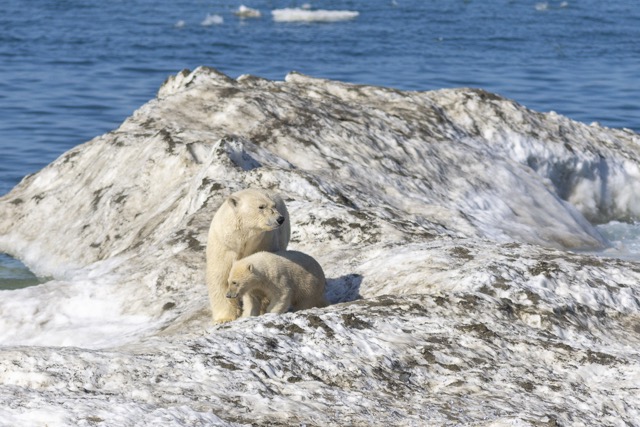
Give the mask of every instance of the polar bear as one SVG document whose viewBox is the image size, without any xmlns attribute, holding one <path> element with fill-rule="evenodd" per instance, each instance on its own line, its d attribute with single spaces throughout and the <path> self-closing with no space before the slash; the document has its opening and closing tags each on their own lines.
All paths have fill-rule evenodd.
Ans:
<svg viewBox="0 0 640 427">
<path fill-rule="evenodd" d="M 324 273 L 318 262 L 309 255 L 296 251 L 280 251 L 275 253 L 267 252 L 259 252 L 234 262 L 229 275 L 227 298 L 232 300 L 243 296 L 243 304 L 247 295 L 254 295 L 253 301 L 268 300 L 269 304 L 265 310 L 269 313 L 285 313 L 291 306 L 295 309 L 304 309 L 316 307 L 324 307 L 328 305 L 324 295 L 326 281 Z M 243 306 L 242 318 L 262 314 L 260 305 Z"/>
<path fill-rule="evenodd" d="M 239 301 L 226 298 L 229 272 L 233 262 L 257 252 L 285 250 L 290 239 L 290 225 L 288 212 L 284 202 L 280 196 L 260 189 L 246 189 L 234 193 L 225 200 L 213 217 L 209 230 L 206 254 L 206 278 L 213 321 L 219 323 L 230 321 L 240 317 Z M 248 295 L 242 300 L 249 308 L 261 304 L 256 301 L 251 301 L 252 296 Z"/>
</svg>

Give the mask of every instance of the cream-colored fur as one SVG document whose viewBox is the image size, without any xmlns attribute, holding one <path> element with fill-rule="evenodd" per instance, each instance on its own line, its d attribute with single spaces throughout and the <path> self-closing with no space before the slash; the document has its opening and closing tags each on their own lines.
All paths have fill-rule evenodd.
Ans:
<svg viewBox="0 0 640 427">
<path fill-rule="evenodd" d="M 233 320 L 239 317 L 240 309 L 237 300 L 226 298 L 229 272 L 235 261 L 260 251 L 274 251 L 285 250 L 290 238 L 290 225 L 289 216 L 284 202 L 279 196 L 263 190 L 255 189 L 246 189 L 232 194 L 224 202 L 213 217 L 209 231 L 206 254 L 206 278 L 213 321 L 219 323 Z M 247 296 L 246 306 L 259 306 L 261 302 L 251 300 L 252 296 Z"/>
<path fill-rule="evenodd" d="M 228 279 L 229 283 L 227 297 L 232 300 L 243 297 L 243 309 L 242 318 L 262 314 L 260 305 L 244 305 L 247 295 L 253 295 L 254 301 L 266 298 L 269 302 L 265 312 L 272 313 L 284 313 L 292 306 L 295 310 L 316 307 L 325 307 L 327 303 L 324 294 L 326 281 L 322 268 L 314 258 L 301 252 L 293 251 L 280 251 L 275 253 L 265 252 L 259 252 L 237 261 L 233 265 Z"/>
</svg>

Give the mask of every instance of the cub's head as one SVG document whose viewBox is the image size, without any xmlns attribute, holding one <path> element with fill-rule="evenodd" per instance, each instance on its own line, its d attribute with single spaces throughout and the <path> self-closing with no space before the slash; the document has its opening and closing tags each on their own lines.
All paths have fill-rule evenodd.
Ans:
<svg viewBox="0 0 640 427">
<path fill-rule="evenodd" d="M 249 290 L 256 282 L 257 276 L 256 277 L 254 266 L 250 263 L 243 260 L 240 260 L 233 263 L 228 280 L 228 290 L 226 296 L 228 298 L 237 298 Z"/>
<path fill-rule="evenodd" d="M 234 211 L 238 227 L 247 231 L 252 230 L 257 232 L 270 231 L 280 227 L 285 221 L 285 212 L 280 212 L 273 197 L 265 191 L 253 189 L 246 189 L 233 194 L 226 201 Z"/>
</svg>

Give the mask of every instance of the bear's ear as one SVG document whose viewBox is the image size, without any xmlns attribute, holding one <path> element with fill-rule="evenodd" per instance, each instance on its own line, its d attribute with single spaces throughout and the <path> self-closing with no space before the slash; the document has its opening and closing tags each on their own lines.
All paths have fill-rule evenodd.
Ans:
<svg viewBox="0 0 640 427">
<path fill-rule="evenodd" d="M 237 197 L 233 196 L 229 196 L 227 200 L 230 205 L 234 208 L 238 206 L 239 201 L 238 201 Z"/>
<path fill-rule="evenodd" d="M 248 264 L 247 266 L 247 270 L 250 272 L 253 272 L 253 266 L 252 264 Z"/>
</svg>

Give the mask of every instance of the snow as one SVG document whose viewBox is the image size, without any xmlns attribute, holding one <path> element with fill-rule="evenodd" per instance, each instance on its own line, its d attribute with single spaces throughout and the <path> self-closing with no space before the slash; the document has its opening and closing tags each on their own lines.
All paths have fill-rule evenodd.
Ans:
<svg viewBox="0 0 640 427">
<path fill-rule="evenodd" d="M 632 132 L 576 123 L 554 113 L 540 114 L 496 95 L 473 89 L 409 92 L 316 79 L 294 73 L 274 82 L 247 75 L 234 80 L 214 70 L 202 68 L 172 76 L 152 99 L 115 130 L 71 150 L 0 199 L 0 249 L 53 279 L 41 285 L 0 293 L 0 425 L 86 426 L 91 425 L 481 425 L 634 425 L 640 417 L 640 334 L 640 271 L 636 260 L 596 256 L 624 231 L 609 232 L 593 223 L 638 220 L 640 137 Z M 227 195 L 245 187 L 269 188 L 284 194 L 292 222 L 291 248 L 313 255 L 325 269 L 330 307 L 211 325 L 204 276 L 204 252 L 209 221 Z"/>
</svg>

